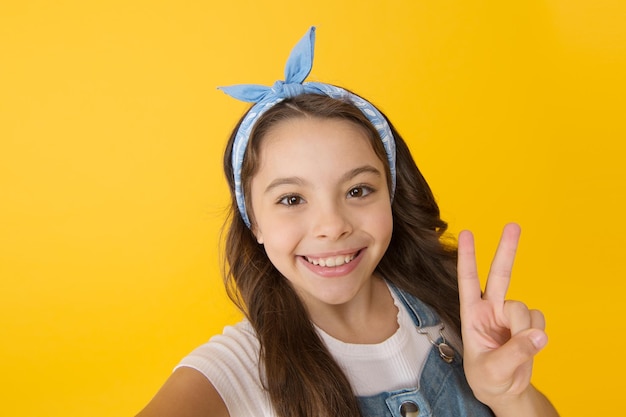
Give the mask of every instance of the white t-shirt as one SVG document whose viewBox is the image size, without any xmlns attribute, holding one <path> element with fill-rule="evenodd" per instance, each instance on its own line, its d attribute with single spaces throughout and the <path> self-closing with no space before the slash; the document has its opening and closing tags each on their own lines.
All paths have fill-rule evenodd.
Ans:
<svg viewBox="0 0 626 417">
<path fill-rule="evenodd" d="M 343 369 L 353 388 L 356 396 L 367 396 L 409 387 L 418 387 L 421 372 L 428 354 L 433 347 L 426 335 L 418 333 L 411 318 L 394 291 L 390 291 L 398 310 L 398 329 L 389 339 L 377 344 L 355 344 L 345 343 L 334 338 L 317 328 L 318 333 L 339 365 Z M 217 390 L 227 406 L 231 417 L 244 416 L 275 416 L 269 396 L 263 388 L 259 371 L 259 342 L 251 325 L 246 319 L 233 326 L 227 326 L 221 335 L 214 336 L 205 344 L 197 348 L 181 361 L 177 367 L 191 367 L 204 374 Z M 445 329 L 444 334 L 449 344 L 459 348 L 460 342 L 458 338 Z M 439 338 L 439 326 L 422 329 L 427 330 L 433 340 Z"/>
</svg>

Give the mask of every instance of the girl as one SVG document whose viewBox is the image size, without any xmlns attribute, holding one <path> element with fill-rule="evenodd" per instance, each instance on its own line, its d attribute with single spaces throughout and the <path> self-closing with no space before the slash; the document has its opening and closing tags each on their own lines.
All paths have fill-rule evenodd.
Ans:
<svg viewBox="0 0 626 417">
<path fill-rule="evenodd" d="M 299 417 L 322 416 L 557 416 L 548 400 L 530 384 L 533 356 L 547 344 L 542 313 L 505 299 L 520 230 L 514 223 L 505 227 L 483 295 L 478 281 L 471 233 L 461 232 L 457 250 L 443 240 L 446 227 L 430 189 L 414 162 L 406 144 L 384 115 L 368 102 L 344 89 L 321 83 L 303 83 L 312 66 L 314 34 L 312 27 L 292 52 L 287 64 L 285 82 L 279 81 L 272 88 L 250 85 L 222 88 L 231 96 L 256 103 L 239 122 L 228 143 L 223 164 L 233 199 L 226 246 L 228 292 L 247 317 L 186 357 L 140 416 L 262 416 Z"/>
</svg>

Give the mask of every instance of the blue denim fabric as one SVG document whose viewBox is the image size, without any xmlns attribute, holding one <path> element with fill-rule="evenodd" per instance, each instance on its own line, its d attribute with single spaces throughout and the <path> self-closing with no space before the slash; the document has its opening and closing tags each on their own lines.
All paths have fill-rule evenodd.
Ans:
<svg viewBox="0 0 626 417">
<path fill-rule="evenodd" d="M 358 398 L 362 413 L 364 417 L 403 417 L 401 410 L 404 403 L 411 402 L 420 410 L 412 416 L 427 417 L 493 417 L 491 410 L 475 398 L 466 380 L 463 369 L 461 353 L 456 352 L 454 361 L 449 364 L 440 358 L 437 350 L 433 348 L 428 355 L 420 380 L 420 389 L 415 387 Z M 391 286 L 407 309 L 417 327 L 424 327 L 437 325 L 440 321 L 434 312 L 425 304 L 415 297 L 396 288 Z"/>
</svg>

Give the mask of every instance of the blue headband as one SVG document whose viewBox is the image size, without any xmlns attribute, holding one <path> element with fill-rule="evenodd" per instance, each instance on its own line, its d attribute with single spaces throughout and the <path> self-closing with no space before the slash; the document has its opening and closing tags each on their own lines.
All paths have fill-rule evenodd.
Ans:
<svg viewBox="0 0 626 417">
<path fill-rule="evenodd" d="M 272 87 L 250 84 L 219 87 L 225 93 L 241 101 L 256 103 L 248 112 L 243 119 L 237 131 L 232 150 L 232 164 L 234 175 L 236 201 L 243 220 L 247 226 L 252 226 L 247 214 L 241 176 L 242 164 L 252 128 L 260 116 L 271 107 L 288 98 L 303 94 L 321 94 L 337 99 L 346 100 L 356 106 L 363 113 L 376 129 L 384 146 L 387 155 L 391 176 L 391 195 L 393 199 L 396 181 L 396 159 L 395 142 L 390 128 L 384 116 L 369 102 L 341 88 L 332 85 L 316 82 L 302 83 L 309 74 L 312 68 L 315 38 L 315 27 L 311 27 L 305 35 L 292 50 L 287 62 L 285 70 L 285 81 L 276 81 Z"/>
</svg>

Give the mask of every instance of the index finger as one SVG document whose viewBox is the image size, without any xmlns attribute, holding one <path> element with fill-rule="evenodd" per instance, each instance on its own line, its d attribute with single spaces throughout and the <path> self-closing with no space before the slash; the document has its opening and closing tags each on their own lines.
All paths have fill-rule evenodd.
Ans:
<svg viewBox="0 0 626 417">
<path fill-rule="evenodd" d="M 459 296 L 461 311 L 470 306 L 481 299 L 482 294 L 477 269 L 474 240 L 472 233 L 468 229 L 460 232 L 458 240 L 458 250 L 457 269 L 459 292 Z"/>
</svg>

